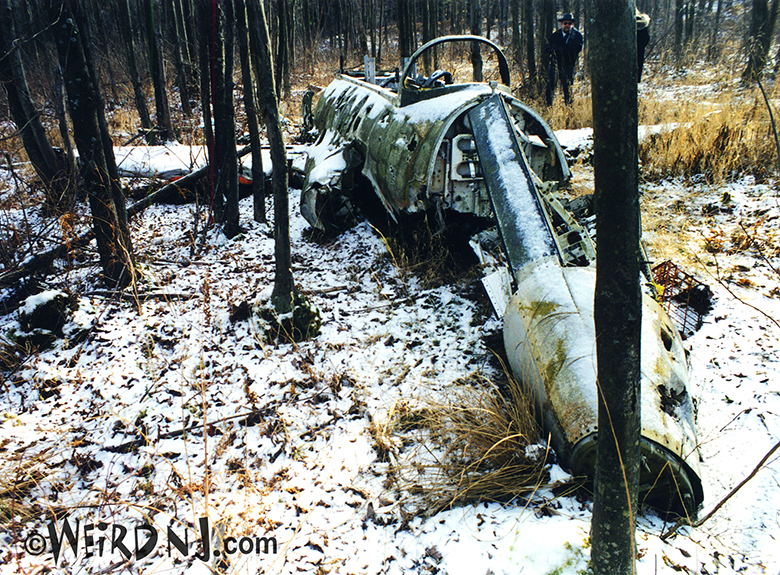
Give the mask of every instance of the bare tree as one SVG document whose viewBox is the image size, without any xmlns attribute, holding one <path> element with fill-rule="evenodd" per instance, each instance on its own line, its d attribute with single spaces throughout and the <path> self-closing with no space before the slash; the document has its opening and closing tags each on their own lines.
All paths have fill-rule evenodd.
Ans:
<svg viewBox="0 0 780 575">
<path fill-rule="evenodd" d="M 156 22 L 156 0 L 144 0 L 144 6 L 148 44 L 150 69 L 155 95 L 156 121 L 160 137 L 164 142 L 175 139 L 170 112 L 164 63 Z"/>
<path fill-rule="evenodd" d="M 748 48 L 748 62 L 742 76 L 744 82 L 753 82 L 759 78 L 766 63 L 778 14 L 779 0 L 772 0 L 770 8 L 766 0 L 753 0 L 752 6 L 750 30 L 747 44 Z"/>
<path fill-rule="evenodd" d="M 258 102 L 269 142 L 273 169 L 272 179 L 274 206 L 275 254 L 275 279 L 272 300 L 277 312 L 281 314 L 288 313 L 292 310 L 295 287 L 292 269 L 290 239 L 287 159 L 283 137 L 280 125 L 270 46 L 270 39 L 264 9 L 260 0 L 246 0 L 247 4 L 249 21 L 253 22 L 250 35 L 250 45 L 257 83 Z"/>
<path fill-rule="evenodd" d="M 173 41 L 177 72 L 177 81 L 182 109 L 183 113 L 188 116 L 192 113 L 190 102 L 189 89 L 190 72 L 189 65 L 191 61 L 189 54 L 189 47 L 187 39 L 187 35 L 183 20 L 184 18 L 183 10 L 180 0 L 174 0 L 172 10 L 174 21 L 174 28 L 173 26 L 174 37 Z"/>
<path fill-rule="evenodd" d="M 116 166 L 103 112 L 103 103 L 96 84 L 94 68 L 90 62 L 89 34 L 80 32 L 86 23 L 77 0 L 66 0 L 52 9 L 54 13 L 57 50 L 66 85 L 70 112 L 73 123 L 73 135 L 80 155 L 84 185 L 88 195 L 104 280 L 109 286 L 122 287 L 129 285 L 134 279 L 132 248 L 123 193 L 119 183 Z"/>
<path fill-rule="evenodd" d="M 256 100 L 255 88 L 250 60 L 250 53 L 246 15 L 246 0 L 236 0 L 235 6 L 237 30 L 242 77 L 245 110 L 250 137 L 252 164 L 253 216 L 255 221 L 266 223 L 267 219 L 265 207 L 265 178 L 262 160 L 261 143 Z"/>
<path fill-rule="evenodd" d="M 471 42 L 471 61 L 473 69 L 473 81 L 478 82 L 483 81 L 483 63 L 481 53 L 481 45 L 477 42 Z M 480 36 L 482 33 L 482 13 L 480 0 L 471 0 L 470 25 L 470 30 L 472 35 Z"/>
<path fill-rule="evenodd" d="M 640 281 L 640 222 L 637 157 L 637 63 L 634 0 L 599 1 L 590 0 L 588 7 L 594 141 L 595 200 L 597 212 L 597 272 L 594 312 L 597 345 L 598 383 L 598 440 L 594 492 L 594 506 L 591 530 L 593 571 L 595 575 L 629 575 L 635 573 L 635 520 L 637 511 L 640 456 L 640 355 L 642 304 Z"/>
<path fill-rule="evenodd" d="M 133 31 L 135 28 L 130 7 L 130 0 L 120 0 L 119 5 L 121 21 L 120 29 L 120 33 L 125 45 L 125 51 L 128 67 L 128 71 L 133 89 L 135 102 L 139 115 L 142 128 L 146 133 L 146 139 L 148 143 L 152 144 L 156 142 L 153 126 L 146 102 L 146 97 L 143 88 L 138 70 L 135 48 L 135 40 Z"/>
<path fill-rule="evenodd" d="M 212 70 L 214 130 L 215 146 L 215 168 L 216 172 L 215 209 L 218 221 L 224 224 L 224 232 L 227 237 L 233 237 L 239 233 L 238 161 L 236 147 L 233 89 L 234 18 L 232 0 L 212 4 L 213 45 L 214 59 Z"/>
<path fill-rule="evenodd" d="M 25 70 L 19 48 L 18 38 L 10 0 L 1 0 L 0 5 L 0 70 L 0 79 L 6 94 L 11 115 L 18 129 L 28 156 L 46 191 L 46 202 L 51 207 L 60 206 L 63 200 L 70 195 L 70 185 L 72 176 L 64 157 L 56 153 L 49 140 L 29 91 Z"/>
<path fill-rule="evenodd" d="M 294 19 L 292 11 L 294 4 L 286 0 L 277 0 L 278 32 L 278 37 L 276 55 L 276 84 L 279 88 L 278 97 L 288 97 L 291 89 L 291 67 L 294 56 L 293 51 L 293 33 Z"/>
</svg>

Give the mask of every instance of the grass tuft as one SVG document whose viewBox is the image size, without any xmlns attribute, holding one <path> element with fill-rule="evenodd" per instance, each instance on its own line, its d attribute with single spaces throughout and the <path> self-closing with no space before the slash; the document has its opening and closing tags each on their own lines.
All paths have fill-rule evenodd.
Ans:
<svg viewBox="0 0 780 575">
<path fill-rule="evenodd" d="M 377 451 L 390 463 L 396 486 L 420 498 L 426 513 L 433 514 L 442 509 L 477 501 L 509 501 L 534 492 L 549 481 L 549 450 L 540 440 L 540 434 L 531 405 L 520 385 L 510 377 L 503 391 L 494 383 L 477 374 L 453 384 L 449 401 L 424 400 L 415 408 L 406 400 L 399 401 L 391 409 L 385 421 L 373 423 L 371 429 Z M 405 445 L 419 446 L 407 453 Z"/>
</svg>

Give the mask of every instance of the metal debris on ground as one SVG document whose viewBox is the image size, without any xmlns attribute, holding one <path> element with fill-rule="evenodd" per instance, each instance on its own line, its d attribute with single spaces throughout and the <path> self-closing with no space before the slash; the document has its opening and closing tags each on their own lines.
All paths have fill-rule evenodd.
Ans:
<svg viewBox="0 0 780 575">
<path fill-rule="evenodd" d="M 702 327 L 704 317 L 711 309 L 712 292 L 709 287 L 681 269 L 671 261 L 668 260 L 652 268 L 653 279 L 658 287 L 660 301 L 675 324 L 684 340 Z"/>
</svg>

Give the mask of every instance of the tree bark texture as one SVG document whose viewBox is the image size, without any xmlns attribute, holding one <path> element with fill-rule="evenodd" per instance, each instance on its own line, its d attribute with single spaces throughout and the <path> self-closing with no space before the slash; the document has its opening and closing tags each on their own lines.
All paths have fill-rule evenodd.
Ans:
<svg viewBox="0 0 780 575">
<path fill-rule="evenodd" d="M 10 112 L 20 134 L 29 159 L 45 188 L 48 202 L 53 206 L 59 206 L 69 193 L 73 173 L 68 172 L 64 158 L 57 155 L 48 138 L 38 112 L 30 94 L 25 71 L 17 42 L 18 38 L 10 0 L 1 0 L 0 5 L 0 79 L 5 90 Z"/>
<path fill-rule="evenodd" d="M 598 443 L 594 491 L 594 507 L 591 531 L 593 572 L 597 575 L 628 575 L 634 573 L 636 553 L 634 532 L 637 508 L 640 455 L 640 352 L 642 305 L 640 282 L 640 220 L 637 166 L 637 66 L 634 0 L 590 0 L 588 11 L 589 56 L 593 98 L 595 200 L 597 213 L 597 275 L 594 308 L 597 348 L 599 397 L 598 414 Z"/>
<path fill-rule="evenodd" d="M 77 0 L 66 0 L 58 13 L 59 19 L 54 25 L 58 54 L 63 71 L 71 117 L 73 122 L 73 134 L 81 160 L 84 185 L 87 191 L 104 279 L 107 285 L 114 287 L 124 287 L 134 280 L 132 249 L 123 196 L 117 180 L 112 176 L 116 168 L 112 152 L 107 156 L 101 120 L 103 105 L 87 61 L 88 53 L 84 45 L 89 41 L 79 32 L 77 11 L 79 7 Z"/>
<path fill-rule="evenodd" d="M 536 60 L 534 18 L 533 0 L 524 0 L 523 19 L 523 33 L 526 46 L 526 58 L 528 69 L 528 75 L 529 83 L 537 94 L 538 93 L 539 83 L 537 71 Z"/>
<path fill-rule="evenodd" d="M 224 232 L 229 237 L 233 237 L 239 232 L 238 187 L 238 163 L 236 154 L 235 117 L 233 99 L 233 18 L 232 1 L 213 3 L 210 10 L 217 10 L 212 14 L 214 63 L 212 71 L 214 130 L 215 148 L 215 168 L 216 184 L 214 202 L 215 216 L 217 221 L 224 224 Z"/>
<path fill-rule="evenodd" d="M 135 103 L 138 111 L 142 129 L 146 131 L 146 139 L 147 143 L 152 144 L 156 143 L 156 136 L 152 130 L 153 126 L 147 105 L 146 98 L 141 81 L 137 64 L 135 42 L 133 31 L 135 28 L 132 19 L 129 0 L 120 0 L 119 5 L 121 16 L 120 34 L 125 44 L 125 51 L 127 59 L 128 71 L 133 89 Z"/>
<path fill-rule="evenodd" d="M 208 154 L 208 182 L 210 209 L 213 209 L 215 198 L 215 169 L 216 159 L 214 134 L 211 110 L 211 80 L 214 64 L 212 56 L 212 34 L 213 26 L 212 21 L 211 8 L 206 2 L 200 1 L 196 5 L 199 34 L 198 35 L 198 52 L 200 71 L 200 91 L 204 130 L 204 137 Z"/>
<path fill-rule="evenodd" d="M 747 43 L 748 53 L 748 62 L 742 76 L 744 82 L 753 82 L 760 77 L 767 60 L 778 12 L 778 0 L 772 0 L 771 7 L 766 0 L 753 0 L 752 7 L 750 32 Z"/>
<path fill-rule="evenodd" d="M 473 71 L 473 81 L 478 82 L 483 82 L 483 62 L 481 54 L 481 45 L 477 42 L 471 42 L 471 60 Z M 482 36 L 482 13 L 480 0 L 471 0 L 470 25 L 471 35 Z"/>
<path fill-rule="evenodd" d="M 146 27 L 148 43 L 150 72 L 154 88 L 155 98 L 156 121 L 160 138 L 164 141 L 169 141 L 175 139 L 171 117 L 167 91 L 167 84 L 161 46 L 157 31 L 156 0 L 144 0 L 144 6 L 146 18 Z"/>
<path fill-rule="evenodd" d="M 179 0 L 174 0 L 172 10 L 174 21 L 174 36 L 173 40 L 177 71 L 177 80 L 181 104 L 183 113 L 189 117 L 192 113 L 189 91 L 190 72 L 189 67 L 190 59 L 188 53 L 188 45 L 187 41 L 186 30 L 183 24 L 183 11 Z"/>
<path fill-rule="evenodd" d="M 270 45 L 270 40 L 264 8 L 259 0 L 247 0 L 249 21 L 253 23 L 250 32 L 250 45 L 257 84 L 258 103 L 265 126 L 269 142 L 272 165 L 272 181 L 274 205 L 275 253 L 275 279 L 272 299 L 278 313 L 287 313 L 292 309 L 293 293 L 295 288 L 292 270 L 289 219 L 288 174 L 286 153 L 280 124 Z"/>
<path fill-rule="evenodd" d="M 250 137 L 250 144 L 252 151 L 252 180 L 253 202 L 253 219 L 257 222 L 267 222 L 265 206 L 265 176 L 262 163 L 261 142 L 254 83 L 250 59 L 250 53 L 246 15 L 246 5 L 245 0 L 236 0 L 235 8 L 236 12 L 237 35 L 241 67 L 245 110 Z"/>
</svg>

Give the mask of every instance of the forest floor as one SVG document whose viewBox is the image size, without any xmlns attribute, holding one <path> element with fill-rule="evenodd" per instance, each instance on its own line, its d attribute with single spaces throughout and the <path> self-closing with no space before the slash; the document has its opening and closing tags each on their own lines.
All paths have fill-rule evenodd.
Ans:
<svg viewBox="0 0 780 575">
<path fill-rule="evenodd" d="M 330 241 L 318 241 L 298 212 L 297 192 L 290 190 L 293 269 L 296 281 L 322 312 L 322 332 L 315 339 L 295 344 L 266 343 L 261 326 L 245 312 L 272 287 L 274 242 L 268 225 L 253 223 L 251 199 L 241 201 L 241 222 L 248 230 L 230 241 L 215 229 L 193 252 L 193 223 L 198 217 L 192 204 L 152 206 L 131 222 L 134 248 L 143 273 L 139 290 L 156 296 L 135 301 L 115 298 L 100 288 L 96 251 L 49 277 L 50 286 L 76 291 L 91 329 L 83 342 L 58 342 L 53 349 L 31 355 L 3 378 L 0 394 L 0 571 L 10 573 L 211 573 L 317 573 L 576 574 L 587 570 L 592 502 L 585 493 L 563 495 L 549 486 L 512 501 L 448 505 L 453 479 L 441 476 L 439 489 L 422 485 L 439 454 L 436 442 L 412 441 L 398 429 L 396 415 L 459 403 L 479 382 L 503 377 L 494 353 L 502 332 L 477 279 L 468 274 L 436 286 L 424 268 L 404 268 L 386 240 L 366 221 Z M 780 258 L 780 192 L 776 182 L 745 178 L 721 185 L 675 181 L 641 185 L 645 238 L 652 261 L 672 260 L 712 288 L 713 306 L 702 327 L 686 340 L 707 512 L 747 475 L 780 437 Z M 684 528 L 664 542 L 660 536 L 672 525 L 648 510 L 638 521 L 638 573 L 778 573 L 780 569 L 780 471 L 776 457 L 700 528 Z M 6 222 L 46 222 L 34 203 L 3 208 Z M 0 315 L 0 338 L 19 328 L 17 312 Z M 114 540 L 149 553 L 144 559 L 127 560 Z M 587 189 L 592 176 L 588 165 L 575 165 L 575 182 Z M 550 481 L 566 482 L 569 475 L 556 464 L 547 465 Z M 75 536 L 52 557 L 66 521 Z M 10 179 L 4 181 L 1 199 L 19 198 Z M 210 556 L 195 556 L 207 528 Z M 177 544 L 188 534 L 185 552 Z"/>
</svg>

